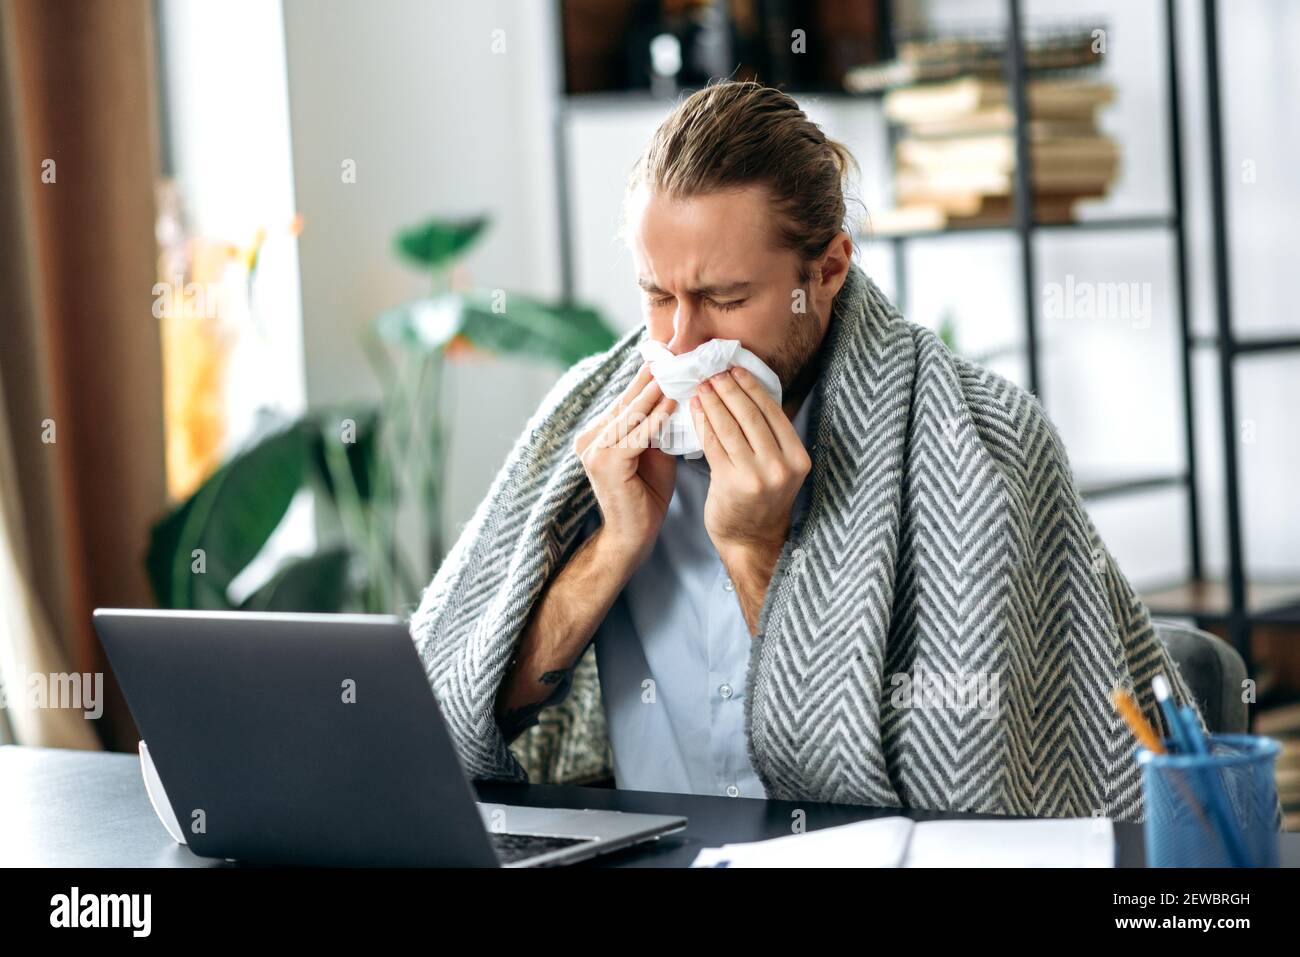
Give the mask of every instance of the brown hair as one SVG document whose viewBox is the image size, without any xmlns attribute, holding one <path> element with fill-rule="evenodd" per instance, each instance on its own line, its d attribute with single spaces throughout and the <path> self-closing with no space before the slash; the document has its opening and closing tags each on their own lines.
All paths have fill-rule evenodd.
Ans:
<svg viewBox="0 0 1300 957">
<path fill-rule="evenodd" d="M 855 233 L 846 220 L 846 197 L 850 169 L 861 172 L 848 147 L 827 137 L 787 93 L 750 81 L 722 80 L 708 85 L 681 102 L 659 127 L 633 168 L 627 187 L 628 195 L 643 185 L 674 200 L 754 185 L 767 186 L 777 215 L 777 243 L 800 254 L 800 281 L 810 279 L 806 264 L 820 257 L 840 229 Z"/>
</svg>

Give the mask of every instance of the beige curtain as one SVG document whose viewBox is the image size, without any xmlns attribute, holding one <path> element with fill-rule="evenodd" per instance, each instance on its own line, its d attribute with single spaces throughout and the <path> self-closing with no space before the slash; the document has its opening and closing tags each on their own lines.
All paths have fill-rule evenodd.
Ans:
<svg viewBox="0 0 1300 957">
<path fill-rule="evenodd" d="M 136 732 L 91 625 L 91 611 L 98 606 L 145 606 L 151 601 L 142 563 L 149 525 L 165 507 L 160 340 L 152 309 L 156 254 L 154 192 L 158 170 L 152 8 L 149 0 L 0 0 L 0 250 L 0 436 L 0 672 L 11 707 L 0 727 L 20 743 L 135 748 Z M 27 675 L 52 673 L 104 674 L 105 704 L 100 721 L 86 721 L 79 710 L 21 709 Z"/>
<path fill-rule="evenodd" d="M 0 403 L 0 684 L 6 689 L 4 714 L 0 726 L 0 742 L 52 747 L 97 748 L 100 742 L 83 710 L 31 706 L 28 690 L 28 676 L 64 673 L 70 670 L 67 656 L 48 619 L 33 586 L 21 510 L 17 497 L 17 475 L 12 457 L 8 422 L 4 408 Z"/>
</svg>

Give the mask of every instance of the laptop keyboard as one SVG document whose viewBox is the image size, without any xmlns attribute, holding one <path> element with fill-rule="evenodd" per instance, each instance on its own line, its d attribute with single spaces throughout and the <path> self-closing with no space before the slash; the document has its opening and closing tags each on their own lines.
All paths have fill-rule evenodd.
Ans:
<svg viewBox="0 0 1300 957">
<path fill-rule="evenodd" d="M 592 838 L 570 838 L 488 831 L 489 839 L 501 862 L 507 864 L 516 862 L 555 850 L 592 842 Z"/>
</svg>

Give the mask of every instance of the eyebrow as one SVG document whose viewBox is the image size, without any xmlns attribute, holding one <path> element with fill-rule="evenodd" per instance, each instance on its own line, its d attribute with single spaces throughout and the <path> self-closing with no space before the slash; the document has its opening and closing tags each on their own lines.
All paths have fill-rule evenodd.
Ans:
<svg viewBox="0 0 1300 957">
<path fill-rule="evenodd" d="M 689 290 L 692 295 L 710 297 L 732 295 L 743 292 L 747 292 L 752 286 L 752 282 L 742 281 L 726 283 L 720 283 L 696 287 Z M 646 279 L 638 277 L 637 283 L 640 288 L 648 293 L 662 295 L 665 291 L 654 283 Z"/>
</svg>

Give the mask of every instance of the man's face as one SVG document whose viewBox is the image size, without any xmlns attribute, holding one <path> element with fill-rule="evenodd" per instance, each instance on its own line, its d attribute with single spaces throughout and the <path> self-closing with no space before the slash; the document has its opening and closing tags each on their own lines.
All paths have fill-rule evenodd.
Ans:
<svg viewBox="0 0 1300 957">
<path fill-rule="evenodd" d="M 642 293 L 642 310 L 650 338 L 665 343 L 674 354 L 683 354 L 714 338 L 740 340 L 743 346 L 758 355 L 776 372 L 787 391 L 820 345 L 829 318 L 830 304 L 844 279 L 799 284 L 799 257 L 793 250 L 777 248 L 770 204 L 762 186 L 680 200 L 668 199 L 643 187 L 628 198 L 628 236 Z"/>
</svg>

